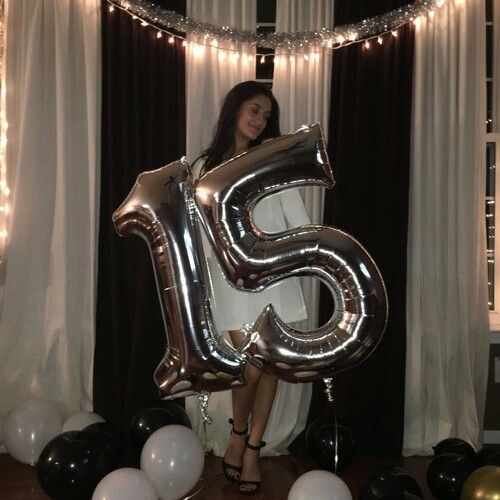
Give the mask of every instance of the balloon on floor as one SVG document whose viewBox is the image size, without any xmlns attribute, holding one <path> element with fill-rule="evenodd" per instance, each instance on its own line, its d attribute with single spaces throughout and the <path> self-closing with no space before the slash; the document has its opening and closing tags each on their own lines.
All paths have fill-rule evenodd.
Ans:
<svg viewBox="0 0 500 500">
<path fill-rule="evenodd" d="M 490 466 L 492 465 L 482 467 L 472 472 L 465 482 L 463 486 L 460 498 L 462 500 L 498 500 L 500 497 L 500 466 Z"/>
<path fill-rule="evenodd" d="M 158 494 L 153 483 L 143 471 L 132 468 L 120 468 L 110 473 L 101 480 L 93 493 L 92 500 L 158 500 Z"/>
<path fill-rule="evenodd" d="M 74 499 L 79 500 L 86 500 L 90 498 L 95 488 L 101 479 L 112 470 L 112 466 L 107 459 L 103 449 L 94 443 L 88 442 L 82 439 L 82 431 L 68 431 L 57 436 L 47 444 L 40 455 L 37 464 L 37 476 L 42 489 L 52 498 L 58 500 Z"/>
<path fill-rule="evenodd" d="M 129 425 L 129 443 L 132 448 L 140 451 L 149 437 L 157 430 L 168 425 L 183 425 L 191 429 L 189 418 L 182 407 L 171 401 L 167 401 L 168 406 L 159 408 L 148 408 L 142 409 L 135 414 L 132 418 Z"/>
<path fill-rule="evenodd" d="M 124 449 L 125 437 L 123 433 L 112 425 L 105 422 L 96 422 L 86 427 L 81 431 L 79 432 L 78 437 L 85 442 L 93 444 L 98 447 L 103 451 L 110 469 L 112 470 L 120 466 L 124 455 Z"/>
<path fill-rule="evenodd" d="M 88 411 L 82 411 L 74 414 L 69 417 L 64 423 L 62 428 L 62 432 L 73 431 L 73 430 L 77 431 L 82 430 L 86 427 L 94 423 L 101 422 L 105 421 L 101 416 L 95 413 Z"/>
<path fill-rule="evenodd" d="M 446 453 L 436 456 L 429 465 L 427 471 L 427 483 L 430 490 L 438 499 L 448 500 L 459 499 L 462 488 L 467 478 L 473 470 L 473 464 L 469 459 L 461 455 L 454 453 Z"/>
<path fill-rule="evenodd" d="M 461 439 L 457 438 L 448 438 L 441 441 L 435 446 L 433 448 L 435 457 L 436 456 L 446 453 L 455 453 L 463 456 L 467 458 L 472 461 L 474 460 L 476 454 L 474 448 L 467 442 Z"/>
<path fill-rule="evenodd" d="M 306 430 L 305 439 L 308 454 L 315 462 L 321 468 L 337 473 L 341 471 L 347 467 L 351 461 L 354 453 L 354 441 L 350 430 L 334 416 L 330 415 L 325 415 L 320 417 L 311 423 Z"/>
<path fill-rule="evenodd" d="M 9 412 L 5 418 L 3 428 L 3 442 L 7 451 L 12 457 L 21 462 L 32 465 L 35 464 L 42 450 L 48 442 L 61 432 L 62 424 L 62 417 L 56 405 L 46 400 L 35 398 L 30 398 L 17 405 Z"/>
<path fill-rule="evenodd" d="M 205 453 L 199 438 L 187 427 L 180 425 L 169 425 L 154 432 L 147 440 L 142 450 L 141 457 L 141 468 L 152 481 L 161 499 L 166 500 L 181 498 L 195 486 L 201 475 L 204 467 Z"/>
<path fill-rule="evenodd" d="M 352 500 L 352 495 L 347 485 L 337 476 L 330 472 L 322 470 L 315 470 L 306 473 L 299 477 L 293 484 L 288 496 L 288 500 Z"/>
<path fill-rule="evenodd" d="M 359 498 L 361 500 L 392 499 L 400 498 L 417 499 L 424 499 L 423 494 L 417 482 L 402 468 L 395 466 L 386 466 L 375 470 L 366 478 L 361 487 Z"/>
</svg>

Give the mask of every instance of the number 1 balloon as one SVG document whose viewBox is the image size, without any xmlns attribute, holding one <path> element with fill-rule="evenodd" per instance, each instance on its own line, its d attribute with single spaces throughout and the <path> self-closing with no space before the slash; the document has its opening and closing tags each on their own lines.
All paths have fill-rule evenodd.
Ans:
<svg viewBox="0 0 500 500">
<path fill-rule="evenodd" d="M 141 173 L 130 194 L 112 217 L 120 235 L 137 234 L 146 240 L 151 251 L 168 339 L 167 354 L 154 375 L 162 396 L 183 396 L 192 391 L 213 391 L 244 383 L 243 366 L 248 361 L 273 373 L 285 380 L 300 382 L 329 377 L 362 361 L 374 350 L 383 333 L 387 317 L 387 300 L 382 278 L 373 260 L 358 242 L 344 232 L 323 225 L 310 225 L 271 235 L 263 232 L 253 223 L 252 210 L 260 199 L 283 189 L 307 185 L 334 186 L 320 126 L 315 125 L 264 143 L 221 164 L 194 182 L 187 164 L 181 160 L 154 171 Z M 237 351 L 222 340 L 213 323 L 207 288 L 208 281 L 199 223 L 203 226 L 228 282 L 238 289 L 257 293 L 270 285 L 292 276 L 314 276 L 327 285 L 334 298 L 334 313 L 326 324 L 313 331 L 299 331 L 288 326 L 279 318 L 270 304 L 256 320 L 243 347 Z"/>
<path fill-rule="evenodd" d="M 243 384 L 243 365 L 239 356 L 221 341 L 214 326 L 201 263 L 204 259 L 202 244 L 199 237 L 195 214 L 192 189 L 192 180 L 187 163 L 180 160 L 159 169 L 140 174 L 129 195 L 113 215 L 115 226 L 121 236 L 136 234 L 146 240 L 151 253 L 167 338 L 167 352 L 155 372 L 155 380 L 163 397 L 174 395 L 183 396 L 204 390 L 212 391 L 226 389 L 233 384 Z"/>
</svg>

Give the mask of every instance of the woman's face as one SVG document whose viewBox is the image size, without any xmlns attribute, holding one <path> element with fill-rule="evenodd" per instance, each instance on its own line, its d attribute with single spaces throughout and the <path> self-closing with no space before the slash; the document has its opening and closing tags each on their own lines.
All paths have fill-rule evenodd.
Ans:
<svg viewBox="0 0 500 500">
<path fill-rule="evenodd" d="M 249 142 L 258 138 L 264 130 L 266 128 L 267 122 L 271 114 L 272 106 L 271 100 L 266 95 L 257 95 L 243 102 L 238 113 L 236 128 L 236 134 L 240 135 L 241 138 Z"/>
</svg>

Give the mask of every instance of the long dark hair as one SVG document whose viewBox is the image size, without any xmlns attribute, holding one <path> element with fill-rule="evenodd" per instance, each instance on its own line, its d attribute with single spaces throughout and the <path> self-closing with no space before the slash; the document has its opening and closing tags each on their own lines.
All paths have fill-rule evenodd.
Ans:
<svg viewBox="0 0 500 500">
<path fill-rule="evenodd" d="M 263 95 L 269 98 L 271 102 L 271 112 L 265 128 L 256 140 L 250 142 L 250 148 L 260 144 L 263 140 L 280 136 L 279 116 L 280 114 L 278 103 L 269 87 L 261 82 L 253 81 L 246 81 L 238 84 L 229 91 L 224 100 L 215 130 L 214 137 L 210 146 L 199 157 L 205 159 L 200 175 L 210 170 L 223 161 L 225 156 L 235 145 L 235 135 L 238 113 L 242 104 L 246 101 L 258 95 Z"/>
</svg>

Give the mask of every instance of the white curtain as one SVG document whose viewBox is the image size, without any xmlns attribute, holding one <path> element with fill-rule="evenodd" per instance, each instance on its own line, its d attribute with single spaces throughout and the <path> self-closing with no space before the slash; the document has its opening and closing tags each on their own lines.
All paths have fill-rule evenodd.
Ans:
<svg viewBox="0 0 500 500">
<path fill-rule="evenodd" d="M 98 175 L 100 139 L 100 0 L 7 0 L 6 62 L 8 139 L 7 148 L 8 176 L 12 199 L 12 217 L 6 266 L 4 297 L 0 312 L 0 411 L 8 411 L 14 404 L 31 395 L 46 398 L 60 404 L 62 410 L 68 412 L 91 407 L 94 328 Z"/>
<path fill-rule="evenodd" d="M 233 55 L 221 56 L 221 52 L 211 48 L 201 49 L 195 45 L 188 45 L 187 61 L 187 157 L 191 161 L 198 156 L 211 140 L 223 97 L 236 83 L 255 78 L 255 59 L 248 58 L 255 53 L 249 50 L 237 59 Z M 287 384 L 280 380 L 277 393 L 264 438 L 268 445 L 262 450 L 262 455 L 273 455 L 287 452 L 287 447 L 304 427 L 310 398 L 310 389 L 304 391 L 304 385 Z M 229 437 L 228 419 L 232 413 L 230 392 L 220 392 L 211 394 L 208 408 L 214 422 L 204 428 L 196 399 L 191 397 L 186 400 L 186 408 L 193 424 L 193 428 L 206 443 L 208 449 L 220 456 L 224 454 Z M 187 0 L 187 15 L 204 21 L 234 26 L 255 31 L 256 17 L 256 0 L 242 0 L 227 2 L 220 0 Z M 285 197 L 299 195 L 295 193 Z M 297 205 L 291 200 L 291 206 Z"/>
<path fill-rule="evenodd" d="M 245 47 L 241 56 L 238 50 L 231 52 L 231 48 L 236 49 L 236 47 L 217 41 L 218 46 L 229 50 L 224 51 L 194 43 L 197 41 L 204 42 L 188 36 L 186 68 L 186 101 L 187 115 L 186 154 L 188 161 L 193 161 L 210 144 L 223 98 L 232 87 L 240 82 L 255 79 L 255 66 L 254 51 L 252 46 Z M 247 30 L 255 30 L 256 18 L 256 0 L 187 0 L 186 11 L 188 16 L 214 24 L 232 26 Z M 210 45 L 214 40 L 208 39 Z"/>
<path fill-rule="evenodd" d="M 484 67 L 485 14 L 483 1 L 475 0 L 449 1 L 433 18 L 423 18 L 417 30 L 415 42 L 414 82 L 408 250 L 407 315 L 407 349 L 404 454 L 430 454 L 432 446 L 442 439 L 450 437 L 461 437 L 477 447 L 480 443 L 487 380 L 489 335 L 484 210 L 485 182 L 485 162 L 483 138 L 485 124 Z"/>
</svg>

